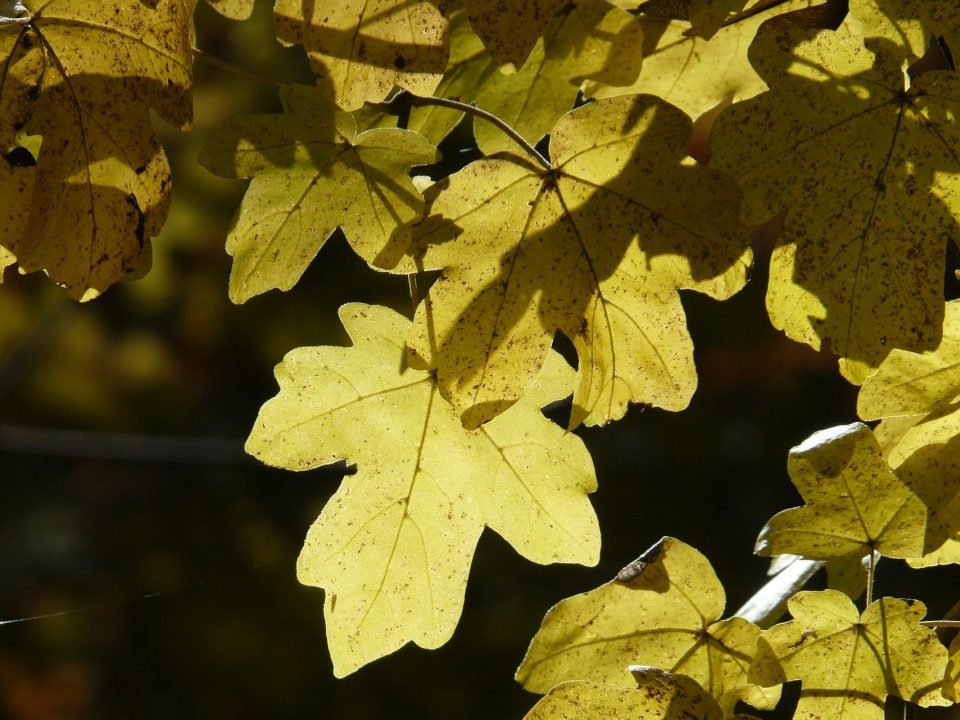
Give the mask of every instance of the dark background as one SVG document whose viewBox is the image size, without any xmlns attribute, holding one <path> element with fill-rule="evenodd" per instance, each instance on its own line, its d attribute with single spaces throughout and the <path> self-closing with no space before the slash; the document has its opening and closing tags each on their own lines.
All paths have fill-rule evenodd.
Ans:
<svg viewBox="0 0 960 720">
<path fill-rule="evenodd" d="M 194 159 L 218 120 L 235 111 L 277 111 L 276 91 L 198 63 L 194 131 L 182 136 L 157 123 L 175 171 L 175 203 L 170 219 L 154 246 L 154 269 L 144 280 L 115 287 L 95 302 L 78 305 L 40 276 L 19 277 L 9 270 L 0 299 L 0 620 L 55 615 L 0 625 L 0 717 L 10 720 L 252 718 L 520 718 L 536 700 L 511 680 L 545 611 L 561 598 L 599 585 L 666 533 L 696 546 L 712 560 L 734 610 L 763 583 L 767 562 L 751 554 L 756 535 L 770 514 L 800 502 L 785 472 L 786 452 L 815 430 L 855 420 L 855 389 L 839 378 L 833 358 L 787 340 L 769 325 L 763 304 L 769 248 L 761 242 L 755 275 L 745 290 L 725 304 L 685 294 L 701 385 L 689 410 L 678 414 L 634 408 L 625 419 L 604 429 L 579 429 L 594 458 L 600 487 L 593 497 L 605 539 L 599 567 L 537 566 L 522 559 L 493 532 L 485 533 L 478 547 L 462 617 L 452 642 L 435 652 L 408 647 L 340 681 L 333 678 L 324 640 L 321 590 L 298 586 L 293 567 L 302 537 L 341 477 L 329 469 L 297 474 L 267 468 L 246 457 L 241 447 L 261 404 L 276 392 L 271 369 L 293 347 L 346 342 L 335 309 L 348 300 L 382 303 L 410 315 L 405 279 L 371 272 L 338 236 L 331 239 L 293 292 L 268 294 L 236 307 L 226 297 L 229 262 L 222 245 L 244 184 L 213 178 Z M 270 3 L 259 3 L 253 21 L 230 24 L 201 4 L 198 10 L 199 46 L 238 64 L 291 79 L 309 79 L 301 49 L 281 49 L 271 35 Z M 922 598 L 936 616 L 956 601 L 956 575 L 946 568 L 909 574 L 889 560 L 880 567 L 878 593 Z"/>
</svg>

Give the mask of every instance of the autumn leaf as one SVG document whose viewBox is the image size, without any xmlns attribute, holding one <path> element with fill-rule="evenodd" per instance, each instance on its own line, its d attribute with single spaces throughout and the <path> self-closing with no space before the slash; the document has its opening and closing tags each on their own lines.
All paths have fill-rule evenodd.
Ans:
<svg viewBox="0 0 960 720">
<path fill-rule="evenodd" d="M 396 228 L 421 218 L 425 202 L 407 172 L 411 166 L 429 164 L 437 159 L 436 149 L 417 133 L 396 129 L 374 129 L 359 133 L 352 115 L 329 109 L 311 87 L 288 87 L 280 93 L 285 112 L 276 115 L 236 116 L 224 121 L 198 160 L 218 176 L 253 178 L 227 240 L 227 251 L 235 258 L 230 280 L 230 298 L 239 303 L 275 287 L 285 291 L 295 284 L 330 235 L 340 226 L 357 253 L 371 264 L 391 266 L 401 257 L 382 254 Z"/>
<path fill-rule="evenodd" d="M 921 353 L 893 349 L 876 373 L 865 380 L 859 392 L 857 406 L 858 415 L 865 420 L 882 420 L 878 429 L 884 428 L 889 438 L 888 458 L 892 466 L 897 466 L 918 449 L 931 444 L 943 443 L 960 434 L 960 408 L 956 400 L 960 395 L 960 301 L 946 302 L 941 342 L 935 349 Z M 896 424 L 897 428 L 884 427 Z"/>
<path fill-rule="evenodd" d="M 246 450 L 268 464 L 295 470 L 310 469 L 342 459 L 358 465 L 357 475 L 346 477 L 309 532 L 298 562 L 298 578 L 305 584 L 323 587 L 328 641 L 336 675 L 343 676 L 411 641 L 431 649 L 449 640 L 461 612 L 467 576 L 477 540 L 485 524 L 500 534 L 528 559 L 540 563 L 560 562 L 597 563 L 600 539 L 596 518 L 586 496 L 597 487 L 591 461 L 582 441 L 544 418 L 539 407 L 562 396 L 573 372 L 556 354 L 551 356 L 530 395 L 508 413 L 477 430 L 467 432 L 440 394 L 432 373 L 405 366 L 403 337 L 410 322 L 387 308 L 354 304 L 341 307 L 340 316 L 355 345 L 349 348 L 301 348 L 288 354 L 276 371 L 281 391 L 261 409 Z"/>
<path fill-rule="evenodd" d="M 7 161 L 0 166 L 0 189 L 5 199 L 19 198 L 13 225 L 2 230 L 2 244 L 25 272 L 42 270 L 75 297 L 88 300 L 136 270 L 150 238 L 158 234 L 168 211 L 171 181 L 168 163 L 151 127 L 150 110 L 177 126 L 187 128 L 191 117 L 191 64 L 188 11 L 181 0 L 159 0 L 151 4 L 130 0 L 51 0 L 20 3 L 21 17 L 0 22 L 0 52 L 4 68 L 0 73 L 0 142 Z M 14 132 L 42 137 L 38 155 L 28 160 L 21 148 L 17 162 L 10 163 Z"/>
<path fill-rule="evenodd" d="M 568 0 L 513 0 L 509 4 L 487 0 L 464 0 L 469 21 L 474 31 L 481 39 L 498 65 L 511 64 L 516 67 L 522 66 L 538 38 L 543 34 L 552 18 L 568 4 Z"/>
<path fill-rule="evenodd" d="M 448 29 L 445 0 L 319 0 L 307 3 L 300 0 L 277 0 L 274 7 L 276 33 L 280 42 L 304 46 L 324 99 L 346 110 L 358 109 L 365 101 L 381 101 L 396 85 L 419 95 L 431 95 L 440 79 L 448 60 Z"/>
<path fill-rule="evenodd" d="M 946 670 L 943 688 L 943 695 L 948 699 L 954 703 L 960 702 L 960 634 L 956 634 L 951 642 L 948 651 L 948 662 Z"/>
<path fill-rule="evenodd" d="M 694 119 L 726 100 L 744 100 L 767 90 L 767 86 L 750 64 L 747 51 L 760 25 L 771 17 L 809 6 L 811 0 L 791 0 L 771 10 L 719 29 L 709 40 L 691 32 L 691 24 L 687 21 L 642 14 L 638 17 L 643 35 L 642 55 L 643 62 L 639 75 L 631 85 L 617 87 L 600 80 L 586 80 L 583 91 L 588 97 L 603 98 L 636 93 L 651 93 L 680 108 Z"/>
<path fill-rule="evenodd" d="M 629 13 L 603 0 L 579 0 L 556 13 L 524 64 L 514 74 L 504 75 L 480 39 L 471 29 L 462 8 L 456 6 L 451 15 L 451 59 L 443 79 L 434 95 L 471 102 L 502 119 L 533 144 L 546 135 L 561 116 L 573 108 L 581 84 L 586 78 L 602 79 L 609 83 L 628 84 L 634 80 L 640 68 L 642 34 L 637 20 Z M 412 110 L 408 128 L 421 132 L 436 144 L 455 127 L 463 113 L 432 106 Z M 499 129 L 482 119 L 473 119 L 474 135 L 483 154 L 516 149 L 515 143 Z"/>
<path fill-rule="evenodd" d="M 866 34 L 887 38 L 895 44 L 904 46 L 907 51 L 917 58 L 923 55 L 934 37 L 944 37 L 949 47 L 960 47 L 960 9 L 953 0 L 858 0 L 850 5 L 850 11 L 863 25 Z"/>
<path fill-rule="evenodd" d="M 760 32 L 750 52 L 751 61 L 771 87 L 771 92 L 735 105 L 722 114 L 714 127 L 712 164 L 735 175 L 745 194 L 745 220 L 756 225 L 788 208 L 783 232 L 771 260 L 767 305 L 772 322 L 791 337 L 819 349 L 825 340 L 841 358 L 841 372 L 857 384 L 895 347 L 921 352 L 938 344 L 943 313 L 943 266 L 947 229 L 956 225 L 950 208 L 957 204 L 960 132 L 951 118 L 955 115 L 958 79 L 954 73 L 932 72 L 920 76 L 905 90 L 901 52 L 889 42 L 874 41 L 866 48 L 861 37 L 845 31 L 817 33 L 776 28 Z"/>
<path fill-rule="evenodd" d="M 725 604 L 725 593 L 708 560 L 692 547 L 672 538 L 663 538 L 640 558 L 623 569 L 615 579 L 591 591 L 565 599 L 547 613 L 515 677 L 528 691 L 543 692 L 564 681 L 587 680 L 625 686 L 634 684 L 627 667 L 632 663 L 661 667 L 693 678 L 716 699 L 728 716 L 739 699 L 761 709 L 772 709 L 779 699 L 779 689 L 761 688 L 748 682 L 749 667 L 760 629 L 743 618 L 720 620 Z"/>
<path fill-rule="evenodd" d="M 411 228 L 413 261 L 397 269 L 446 269 L 418 309 L 408 342 L 416 356 L 437 367 L 439 386 L 470 428 L 501 413 L 521 396 L 545 359 L 557 330 L 572 340 L 580 359 L 571 423 L 602 424 L 622 417 L 629 402 L 644 402 L 676 411 L 687 406 L 696 384 L 691 344 L 677 290 L 690 287 L 723 299 L 742 287 L 750 254 L 744 251 L 744 232 L 736 220 L 738 195 L 731 183 L 711 170 L 683 160 L 690 137 L 690 122 L 681 112 L 654 98 L 637 96 L 598 101 L 562 117 L 551 134 L 550 151 L 556 165 L 548 171 L 509 154 L 479 160 L 430 189 L 428 218 Z"/>
<path fill-rule="evenodd" d="M 800 445 L 790 450 L 788 465 L 790 477 L 807 504 L 802 507 L 783 511 L 774 516 L 762 530 L 755 551 L 762 555 L 797 554 L 809 559 L 824 560 L 867 556 L 874 550 L 884 555 L 901 558 L 914 557 L 923 551 L 926 509 L 911 489 L 889 468 L 870 429 L 860 422 L 817 432 Z"/>
<path fill-rule="evenodd" d="M 668 673 L 649 668 L 636 687 L 626 688 L 590 682 L 568 682 L 551 689 L 527 714 L 523 720 L 665 720 L 685 720 L 689 718 L 700 720 L 721 720 L 724 716 L 714 699 L 688 677 Z"/>
<path fill-rule="evenodd" d="M 207 3 L 223 16 L 235 20 L 243 20 L 249 18 L 252 13 L 254 4 L 254 0 L 207 0 Z"/>
<path fill-rule="evenodd" d="M 949 705 L 939 691 L 947 660 L 947 650 L 939 642 L 933 631 L 918 624 L 927 611 L 920 601 L 883 598 L 869 605 L 861 616 L 852 601 L 838 590 L 825 590 L 817 592 L 798 592 L 787 604 L 794 619 L 765 631 L 759 642 L 751 680 L 767 686 L 797 679 L 802 682 L 800 698 L 793 720 L 882 720 L 885 700 L 888 694 L 925 707 Z"/>
<path fill-rule="evenodd" d="M 4 269 L 16 263 L 16 259 L 10 252 L 1 246 L 0 247 L 0 282 L 2 282 Z"/>
</svg>

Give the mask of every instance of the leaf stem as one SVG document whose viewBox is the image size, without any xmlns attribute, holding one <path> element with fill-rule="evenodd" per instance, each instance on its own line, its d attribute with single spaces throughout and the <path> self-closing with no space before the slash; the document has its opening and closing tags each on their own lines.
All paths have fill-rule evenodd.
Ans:
<svg viewBox="0 0 960 720">
<path fill-rule="evenodd" d="M 389 100 L 381 103 L 367 103 L 371 106 L 389 114 L 399 114 L 406 103 L 415 106 L 426 106 L 430 105 L 442 107 L 467 113 L 480 118 L 496 126 L 521 147 L 543 167 L 548 170 L 552 169 L 551 163 L 531 144 L 516 130 L 501 118 L 472 104 L 453 99 L 429 96 L 420 96 L 404 91 L 399 93 Z"/>
<path fill-rule="evenodd" d="M 944 619 L 942 620 L 924 620 L 919 622 L 920 625 L 931 627 L 946 628 L 960 628 L 960 620 L 948 620 Z"/>
<path fill-rule="evenodd" d="M 285 87 L 295 84 L 290 82 L 264 74 L 238 66 L 200 49 L 196 47 L 192 47 L 192 52 L 195 57 L 234 75 L 255 81 L 264 83 L 279 87 Z"/>
<path fill-rule="evenodd" d="M 867 569 L 867 573 L 865 597 L 865 606 L 868 607 L 873 603 L 873 596 L 875 573 L 877 561 L 877 553 L 871 548 Z"/>
</svg>

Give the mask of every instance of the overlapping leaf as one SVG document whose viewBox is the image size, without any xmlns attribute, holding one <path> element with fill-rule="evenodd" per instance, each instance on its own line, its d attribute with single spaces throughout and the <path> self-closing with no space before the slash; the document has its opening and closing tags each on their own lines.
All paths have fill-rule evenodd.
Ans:
<svg viewBox="0 0 960 720">
<path fill-rule="evenodd" d="M 451 61 L 435 95 L 473 102 L 507 122 L 532 144 L 548 133 L 558 118 L 573 107 L 580 85 L 585 78 L 601 79 L 613 85 L 628 84 L 634 80 L 640 68 L 642 34 L 639 23 L 632 15 L 603 0 L 578 0 L 556 14 L 524 64 L 513 74 L 505 75 L 499 71 L 496 62 L 470 27 L 462 10 L 458 8 L 451 14 Z M 408 127 L 423 133 L 437 144 L 458 122 L 462 113 L 436 107 L 426 107 L 413 110 Z M 486 121 L 474 119 L 474 133 L 481 151 L 488 154 L 517 147 L 502 131 Z"/>
<path fill-rule="evenodd" d="M 551 689 L 527 714 L 524 720 L 660 720 L 685 720 L 692 717 L 701 720 L 721 720 L 724 716 L 717 703 L 692 680 L 682 675 L 675 675 L 650 669 L 634 689 L 589 682 L 568 682 Z"/>
<path fill-rule="evenodd" d="M 791 337 L 819 348 L 825 340 L 841 358 L 841 371 L 858 383 L 895 347 L 919 351 L 932 348 L 939 341 L 943 310 L 942 283 L 946 228 L 954 227 L 953 209 L 959 201 L 960 131 L 952 119 L 958 108 L 958 78 L 954 73 L 932 72 L 918 77 L 906 91 L 901 52 L 888 41 L 874 40 L 866 49 L 861 38 L 847 31 L 816 33 L 776 29 L 760 33 L 751 50 L 751 60 L 771 86 L 771 92 L 736 105 L 721 115 L 714 129 L 714 164 L 735 174 L 744 191 L 747 223 L 757 224 L 788 208 L 784 231 L 772 257 L 767 305 L 772 321 Z"/>
<path fill-rule="evenodd" d="M 186 127 L 191 119 L 191 65 L 188 11 L 181 0 L 159 0 L 149 4 L 127 0 L 50 0 L 18 4 L 22 17 L 0 23 L 0 151 L 6 156 L 0 164 L 0 189 L 8 208 L 0 240 L 25 273 L 42 269 L 77 298 L 91 298 L 138 268 L 146 243 L 161 230 L 170 203 L 170 168 L 150 125 L 150 109 L 177 126 Z M 35 162 L 29 151 L 16 145 L 16 132 L 43 137 Z"/>
<path fill-rule="evenodd" d="M 780 512 L 763 527 L 755 550 L 762 555 L 796 554 L 811 559 L 824 560 L 866 556 L 875 550 L 884 555 L 902 558 L 915 557 L 923 552 L 926 508 L 914 492 L 889 467 L 871 430 L 860 422 L 817 432 L 789 453 L 788 467 L 790 477 L 806 502 L 805 506 Z"/>
<path fill-rule="evenodd" d="M 889 446 L 885 448 L 891 465 L 897 466 L 915 451 L 927 445 L 946 442 L 960 434 L 960 406 L 956 403 L 960 395 L 960 301 L 952 301 L 946 304 L 941 343 L 937 348 L 923 354 L 893 349 L 875 374 L 865 380 L 859 392 L 857 410 L 863 420 L 882 420 L 878 430 L 885 429 L 885 436 L 889 438 Z"/>
<path fill-rule="evenodd" d="M 614 87 L 600 80 L 588 80 L 584 85 L 584 92 L 588 97 L 603 98 L 626 94 L 647 93 L 656 95 L 681 109 L 694 119 L 725 100 L 744 100 L 765 91 L 767 86 L 750 64 L 747 51 L 761 23 L 772 17 L 809 6 L 811 0 L 791 0 L 771 10 L 720 29 L 708 40 L 691 32 L 691 22 L 642 13 L 638 18 L 643 32 L 642 68 L 635 82 L 626 87 Z"/>
<path fill-rule="evenodd" d="M 899 697 L 924 707 L 949 705 L 940 692 L 947 660 L 947 650 L 939 642 L 933 630 L 919 625 L 927 609 L 919 601 L 883 598 L 873 603 L 860 615 L 852 601 L 840 591 L 827 590 L 818 592 L 800 592 L 787 602 L 793 619 L 765 631 L 759 642 L 751 679 L 762 684 L 772 685 L 792 680 L 803 682 L 794 720 L 882 720 L 886 696 Z"/>
<path fill-rule="evenodd" d="M 743 618 L 719 619 L 725 606 L 725 593 L 708 560 L 693 548 L 673 538 L 665 538 L 618 574 L 617 578 L 591 591 L 565 599 L 548 612 L 515 677 L 529 691 L 544 692 L 557 684 L 572 680 L 588 680 L 626 686 L 634 684 L 627 667 L 634 663 L 659 667 L 693 678 L 716 699 L 725 713 L 731 715 L 736 700 L 743 700 L 760 709 L 774 708 L 779 697 L 779 689 L 763 689 L 749 682 L 747 676 L 760 629 Z"/>
<path fill-rule="evenodd" d="M 447 268 L 418 310 L 408 343 L 416 354 L 438 369 L 439 386 L 471 428 L 493 417 L 519 399 L 545 359 L 556 330 L 570 337 L 580 357 L 571 423 L 601 424 L 622 417 L 628 402 L 643 402 L 678 411 L 688 404 L 696 383 L 691 344 L 677 288 L 694 288 L 723 299 L 742 287 L 747 259 L 742 228 L 737 221 L 738 191 L 725 177 L 683 160 L 690 135 L 690 122 L 681 112 L 654 98 L 636 96 L 599 101 L 564 116 L 551 134 L 551 153 L 556 165 L 549 172 L 510 154 L 479 160 L 431 189 L 428 218 L 413 227 L 415 268 Z"/>
<path fill-rule="evenodd" d="M 916 58 L 922 56 L 928 48 L 932 38 L 943 37 L 949 46 L 955 48 L 960 46 L 960 6 L 951 0 L 854 0 L 850 5 L 851 14 L 862 22 L 865 32 L 873 36 L 883 37 L 898 45 L 902 45 L 906 56 L 912 55 Z"/>
<path fill-rule="evenodd" d="M 395 85 L 425 96 L 431 94 L 440 80 L 448 59 L 448 29 L 445 0 L 319 0 L 308 2 L 301 0 L 277 0 L 274 8 L 277 37 L 284 43 L 304 46 L 324 97 L 346 110 L 358 109 L 365 101 L 381 101 Z"/>
<path fill-rule="evenodd" d="M 542 417 L 540 406 L 563 395 L 573 371 L 556 355 L 551 356 L 530 395 L 508 413 L 476 431 L 466 431 L 440 394 L 431 372 L 405 367 L 403 338 L 410 322 L 387 308 L 357 304 L 341 307 L 341 318 L 355 345 L 348 348 L 303 348 L 290 352 L 276 371 L 280 394 L 263 406 L 247 445 L 247 451 L 269 464 L 302 471 L 342 459 L 358 465 L 357 475 L 346 478 L 310 530 L 297 565 L 300 582 L 324 587 L 328 642 L 339 677 L 412 641 L 423 647 L 436 648 L 450 638 L 461 611 L 466 581 L 475 546 L 484 525 L 491 527 L 533 562 L 597 563 L 600 531 L 586 495 L 596 487 L 592 464 L 581 440 Z"/>
<path fill-rule="evenodd" d="M 554 15 L 559 12 L 568 4 L 566 0 L 513 0 L 509 3 L 495 2 L 488 0 L 465 0 L 467 15 L 474 31 L 483 41 L 498 65 L 511 64 L 518 68 L 524 63 L 537 40 L 545 31 Z"/>
<path fill-rule="evenodd" d="M 228 18 L 235 20 L 243 20 L 249 18 L 252 13 L 254 4 L 254 0 L 207 0 L 208 3 L 219 13 Z"/>
<path fill-rule="evenodd" d="M 310 87 L 290 87 L 280 91 L 285 112 L 277 115 L 232 117 L 225 120 L 201 155 L 199 161 L 214 172 L 227 177 L 253 177 L 227 241 L 227 251 L 235 258 L 230 283 L 230 298 L 239 303 L 272 288 L 287 290 L 295 284 L 331 233 L 340 226 L 355 250 L 369 263 L 390 266 L 400 258 L 381 254 L 398 227 L 421 218 L 425 202 L 407 172 L 411 166 L 429 164 L 437 159 L 436 149 L 417 133 L 395 129 L 374 129 L 359 133 L 351 114 L 330 110 Z"/>
</svg>

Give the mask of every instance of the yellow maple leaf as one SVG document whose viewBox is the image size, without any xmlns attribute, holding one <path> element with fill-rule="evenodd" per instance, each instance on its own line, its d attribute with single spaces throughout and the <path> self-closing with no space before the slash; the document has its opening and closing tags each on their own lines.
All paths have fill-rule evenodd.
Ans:
<svg viewBox="0 0 960 720">
<path fill-rule="evenodd" d="M 626 688 L 591 682 L 566 682 L 552 689 L 525 715 L 524 720 L 685 720 L 689 718 L 700 720 L 722 720 L 724 716 L 716 701 L 691 679 L 682 675 L 675 675 L 652 668 L 646 668 L 639 672 L 637 687 Z"/>
<path fill-rule="evenodd" d="M 767 86 L 750 64 L 747 51 L 760 25 L 771 17 L 809 6 L 812 0 L 792 0 L 763 13 L 719 29 L 709 40 L 690 32 L 691 24 L 687 21 L 641 14 L 638 19 L 643 33 L 642 64 L 639 75 L 631 85 L 616 87 L 599 80 L 587 80 L 584 85 L 584 92 L 587 97 L 600 98 L 639 93 L 653 94 L 680 108 L 694 119 L 725 100 L 744 100 L 765 91 Z"/>
<path fill-rule="evenodd" d="M 929 350 L 939 341 L 943 312 L 943 270 L 946 236 L 942 228 L 955 225 L 951 210 L 960 200 L 960 128 L 953 122 L 960 79 L 954 73 L 932 72 L 920 76 L 906 89 L 901 52 L 889 42 L 873 41 L 866 47 L 861 37 L 847 30 L 818 32 L 775 28 L 760 32 L 751 50 L 751 59 L 772 90 L 725 110 L 713 128 L 713 164 L 734 174 L 744 192 L 747 223 L 756 225 L 789 208 L 782 233 L 771 259 L 767 306 L 772 322 L 789 336 L 818 348 L 824 340 L 841 358 L 841 372 L 858 385 L 892 349 Z"/>
<path fill-rule="evenodd" d="M 411 166 L 433 163 L 438 156 L 435 148 L 421 135 L 405 130 L 380 128 L 359 132 L 352 115 L 330 109 L 311 87 L 284 87 L 280 97 L 286 112 L 276 115 L 236 116 L 223 121 L 198 161 L 222 177 L 253 177 L 227 240 L 227 251 L 235 258 L 230 280 L 230 299 L 239 303 L 272 288 L 291 289 L 336 227 L 341 227 L 356 252 L 371 264 L 391 266 L 401 257 L 383 253 L 396 228 L 421 218 L 425 202 L 407 172 Z"/>
<path fill-rule="evenodd" d="M 893 349 L 876 372 L 865 380 L 858 395 L 857 407 L 858 415 L 865 420 L 882 420 L 880 427 L 887 432 L 889 462 L 896 467 L 919 448 L 936 443 L 943 443 L 960 434 L 960 414 L 957 399 L 960 394 L 960 300 L 946 303 L 940 343 L 935 349 L 921 353 Z"/>
<path fill-rule="evenodd" d="M 381 101 L 396 85 L 419 95 L 430 95 L 440 80 L 448 59 L 448 29 L 445 1 L 424 0 L 322 0 L 306 3 L 301 0 L 277 0 L 274 10 L 277 37 L 282 43 L 303 45 L 325 99 L 346 110 L 358 109 L 365 101 Z"/>
<path fill-rule="evenodd" d="M 137 269 L 150 237 L 157 235 L 165 219 L 170 200 L 170 168 L 151 128 L 150 109 L 175 125 L 186 128 L 191 118 L 191 62 L 188 12 L 182 0 L 159 0 L 149 4 L 134 0 L 51 0 L 17 3 L 21 16 L 0 22 L 0 40 L 2 104 L 0 108 L 0 151 L 9 152 L 15 130 L 43 139 L 34 162 L 0 168 L 0 190 L 6 199 L 19 198 L 20 207 L 11 225 L 3 228 L 0 242 L 14 256 L 23 272 L 43 270 L 76 298 L 90 299 Z"/>
<path fill-rule="evenodd" d="M 857 0 L 849 4 L 851 14 L 862 22 L 866 33 L 873 36 L 884 37 L 903 47 L 906 53 L 918 57 L 923 55 L 934 37 L 944 37 L 949 47 L 956 48 L 960 43 L 960 6 L 953 0 Z"/>
<path fill-rule="evenodd" d="M 642 37 L 639 24 L 633 16 L 603 0 L 579 0 L 555 15 L 523 65 L 515 73 L 506 75 L 499 71 L 496 62 L 470 27 L 463 9 L 457 6 L 451 14 L 451 60 L 435 95 L 469 101 L 501 118 L 534 145 L 547 134 L 560 116 L 572 109 L 580 86 L 586 78 L 601 78 L 610 83 L 627 84 L 634 80 L 640 68 L 640 48 Z M 463 113 L 433 106 L 412 110 L 408 127 L 421 132 L 436 144 L 455 127 Z M 484 154 L 516 149 L 516 145 L 500 129 L 481 119 L 473 118 L 473 126 L 477 144 Z"/>
<path fill-rule="evenodd" d="M 464 0 L 469 21 L 475 33 L 480 37 L 498 65 L 511 64 L 518 68 L 524 63 L 537 40 L 544 32 L 555 14 L 559 12 L 568 4 L 568 0 L 512 0 L 509 4 L 496 0 Z"/>
<path fill-rule="evenodd" d="M 883 555 L 901 558 L 914 557 L 923 551 L 926 508 L 916 494 L 890 469 L 870 428 L 860 422 L 817 432 L 800 445 L 791 449 L 787 467 L 791 478 L 807 505 L 783 511 L 774 516 L 762 530 L 755 551 L 762 555 L 797 554 L 809 559 L 824 560 L 865 556 L 875 550 Z"/>
<path fill-rule="evenodd" d="M 467 576 L 477 540 L 485 524 L 501 535 L 528 559 L 540 563 L 558 562 L 597 563 L 600 539 L 596 518 L 586 495 L 597 487 L 592 464 L 582 441 L 544 418 L 539 407 L 561 396 L 572 371 L 556 354 L 551 357 L 531 394 L 512 411 L 476 431 L 466 431 L 439 392 L 432 374 L 405 365 L 403 339 L 410 321 L 387 308 L 354 304 L 341 307 L 340 316 L 355 345 L 348 347 L 301 348 L 288 354 L 276 370 L 281 392 L 263 406 L 246 446 L 249 452 L 268 464 L 301 471 L 343 459 L 358 465 L 357 475 L 346 477 L 311 528 L 298 561 L 299 581 L 324 588 L 327 635 L 336 675 L 343 676 L 411 641 L 431 649 L 449 640 L 461 612 Z"/>
<path fill-rule="evenodd" d="M 794 720 L 882 720 L 885 700 L 888 695 L 901 698 L 924 707 L 950 705 L 940 692 L 947 660 L 947 652 L 932 630 L 918 624 L 927 611 L 920 601 L 883 598 L 871 604 L 861 615 L 848 597 L 835 589 L 816 592 L 799 592 L 787 602 L 793 619 L 765 631 L 759 641 L 751 675 L 752 680 L 766 686 L 800 679 L 802 686 Z"/>
<path fill-rule="evenodd" d="M 629 402 L 643 402 L 674 410 L 686 408 L 696 384 L 691 344 L 677 290 L 690 287 L 723 299 L 742 287 L 749 256 L 737 217 L 738 195 L 735 187 L 723 176 L 683 160 L 690 135 L 690 121 L 683 113 L 655 98 L 636 96 L 599 101 L 563 116 L 551 134 L 550 150 L 556 164 L 549 172 L 510 154 L 482 159 L 431 188 L 428 218 L 411 228 L 415 260 L 399 268 L 447 268 L 418 310 L 408 342 L 415 354 L 437 368 L 440 386 L 470 428 L 496 416 L 520 397 L 546 357 L 556 330 L 571 338 L 580 358 L 571 424 L 602 424 L 622 417 Z"/>
<path fill-rule="evenodd" d="M 559 683 L 572 680 L 587 680 L 626 686 L 634 684 L 628 666 L 633 663 L 655 666 L 693 678 L 713 696 L 727 715 L 739 699 L 761 709 L 773 709 L 779 698 L 779 689 L 761 688 L 747 681 L 750 664 L 760 630 L 752 622 L 736 617 L 719 621 L 725 605 L 725 593 L 708 560 L 700 552 L 678 540 L 666 537 L 619 573 L 617 578 L 593 590 L 563 600 L 547 613 L 516 675 L 517 681 L 532 692 L 544 692 Z"/>
</svg>

